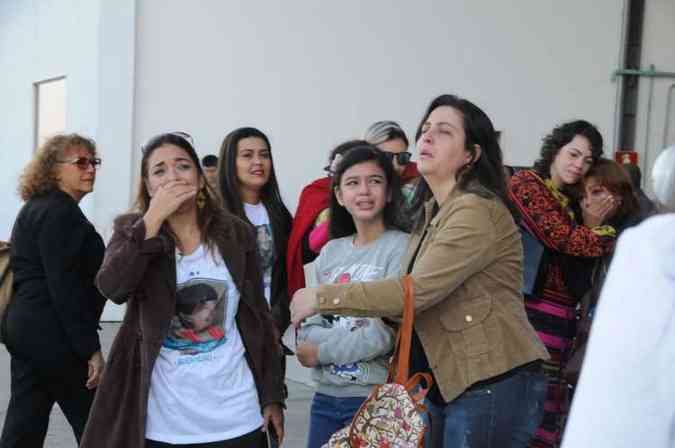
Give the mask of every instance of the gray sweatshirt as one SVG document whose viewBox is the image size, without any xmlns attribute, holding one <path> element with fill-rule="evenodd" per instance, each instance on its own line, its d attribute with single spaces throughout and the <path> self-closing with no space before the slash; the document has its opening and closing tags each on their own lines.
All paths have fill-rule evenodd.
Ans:
<svg viewBox="0 0 675 448">
<path fill-rule="evenodd" d="M 318 384 L 318 393 L 336 397 L 354 397 L 367 396 L 374 385 L 383 383 L 386 379 L 389 357 L 393 348 L 394 332 L 378 318 L 316 315 L 306 321 L 298 332 L 298 342 L 310 342 L 319 346 L 319 365 L 313 369 L 312 376 Z M 407 248 L 408 234 L 394 230 L 387 230 L 375 241 L 363 247 L 354 247 L 353 242 L 354 236 L 346 237 L 329 241 L 314 262 L 314 270 L 317 283 L 343 283 L 375 280 L 399 276 L 401 272 L 401 258 Z"/>
</svg>

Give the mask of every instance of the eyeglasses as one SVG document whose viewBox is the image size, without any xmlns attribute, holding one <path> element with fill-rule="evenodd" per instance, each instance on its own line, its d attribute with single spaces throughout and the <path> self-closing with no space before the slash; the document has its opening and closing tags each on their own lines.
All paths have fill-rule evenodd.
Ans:
<svg viewBox="0 0 675 448">
<path fill-rule="evenodd" d="M 57 163 L 60 163 L 76 165 L 80 170 L 86 170 L 90 166 L 95 170 L 99 168 L 103 161 L 99 158 L 79 157 L 68 160 L 57 161 Z"/>
<path fill-rule="evenodd" d="M 385 156 L 391 161 L 395 158 L 399 166 L 404 166 L 406 165 L 410 162 L 412 155 L 411 153 L 406 151 L 404 152 L 396 153 L 388 152 L 384 151 Z"/>
<path fill-rule="evenodd" d="M 193 137 L 189 134 L 185 132 L 178 131 L 171 132 L 160 134 L 151 138 L 145 145 L 141 145 L 141 152 L 145 153 L 147 149 L 153 146 L 158 140 L 170 135 L 178 137 L 186 141 L 190 146 L 194 148 L 194 142 Z"/>
</svg>

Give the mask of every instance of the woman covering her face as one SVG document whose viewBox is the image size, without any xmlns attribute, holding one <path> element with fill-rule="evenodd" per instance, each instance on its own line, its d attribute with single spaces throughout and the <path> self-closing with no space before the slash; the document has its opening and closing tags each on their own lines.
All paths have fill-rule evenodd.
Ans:
<svg viewBox="0 0 675 448">
<path fill-rule="evenodd" d="M 584 364 L 562 444 L 563 448 L 594 447 L 631 448 L 639 446 L 654 448 L 668 448 L 675 445 L 675 406 L 672 399 L 675 389 L 670 373 L 675 367 L 675 324 L 675 230 L 675 150 L 675 146 L 662 151 L 652 169 L 653 192 L 662 212 L 627 230 L 621 235 L 599 299 Z"/>
<path fill-rule="evenodd" d="M 188 444 L 195 447 L 259 447 L 265 444 L 264 430 L 273 430 L 283 438 L 283 378 L 281 374 L 279 336 L 265 299 L 254 233 L 250 226 L 223 210 L 205 179 L 190 137 L 182 132 L 155 136 L 143 148 L 139 192 L 135 211 L 117 218 L 113 236 L 97 279 L 98 288 L 112 301 L 127 304 L 127 314 L 111 348 L 109 367 L 97 395 L 82 442 L 81 447 L 168 447 Z"/>
<path fill-rule="evenodd" d="M 638 224 L 644 218 L 641 214 L 640 205 L 629 176 L 622 166 L 612 160 L 602 158 L 595 162 L 583 180 L 583 198 L 581 202 L 581 208 L 588 208 L 595 201 L 601 201 L 608 196 L 613 196 L 616 207 L 606 218 L 608 224 L 616 230 L 617 237 L 627 228 Z M 581 297 L 579 317 L 576 327 L 576 334 L 573 344 L 573 348 L 565 367 L 565 376 L 568 386 L 576 385 L 584 357 L 587 341 L 598 300 L 613 253 L 610 253 L 602 257 L 592 258 L 579 257 L 574 260 L 577 283 L 587 281 L 588 285 L 582 287 L 588 291 Z"/>
</svg>

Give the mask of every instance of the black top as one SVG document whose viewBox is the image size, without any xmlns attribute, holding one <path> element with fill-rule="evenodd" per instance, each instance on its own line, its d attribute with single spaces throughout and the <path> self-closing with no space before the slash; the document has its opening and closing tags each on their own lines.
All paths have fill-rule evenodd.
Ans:
<svg viewBox="0 0 675 448">
<path fill-rule="evenodd" d="M 73 357 L 87 361 L 100 347 L 98 332 L 98 323 L 105 301 L 94 285 L 94 278 L 101 265 L 104 252 L 104 241 L 82 212 L 74 199 L 63 191 L 57 190 L 28 201 L 19 212 L 12 232 L 10 260 L 14 275 L 14 296 L 8 310 L 7 321 L 7 345 L 12 355 L 35 361 L 56 362 L 72 362 Z"/>
<path fill-rule="evenodd" d="M 442 395 L 438 386 L 438 382 L 430 366 L 423 346 L 414 327 L 411 337 L 411 344 L 409 364 L 409 375 L 412 376 L 418 373 L 427 373 L 431 375 L 433 382 L 427 394 L 427 398 L 434 404 L 438 406 L 443 406 L 447 405 Z M 427 235 L 428 224 L 408 265 L 406 273 L 410 274 L 412 270 L 420 249 Z M 440 209 L 436 203 L 432 210 L 432 219 Z"/>
</svg>

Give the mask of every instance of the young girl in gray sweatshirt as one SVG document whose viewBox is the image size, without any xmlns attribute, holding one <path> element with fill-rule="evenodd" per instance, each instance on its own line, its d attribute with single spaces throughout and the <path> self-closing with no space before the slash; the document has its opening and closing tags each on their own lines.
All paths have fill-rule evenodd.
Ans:
<svg viewBox="0 0 675 448">
<path fill-rule="evenodd" d="M 395 204 L 399 204 L 397 196 L 400 192 L 397 175 L 386 155 L 373 146 L 363 144 L 352 149 L 344 155 L 333 175 L 333 193 L 330 206 L 330 234 L 333 239 L 324 246 L 314 264 L 315 282 L 319 284 L 375 280 L 399 276 L 401 271 L 400 260 L 407 246 L 408 234 L 397 229 Z M 354 415 L 371 391 L 373 386 L 385 382 L 389 359 L 394 345 L 394 331 L 378 318 L 370 318 L 316 315 L 307 320 L 298 331 L 297 356 L 302 365 L 313 368 L 312 376 L 318 385 L 311 407 L 308 448 L 318 448 L 327 443 L 331 435 L 351 422 Z"/>
</svg>

